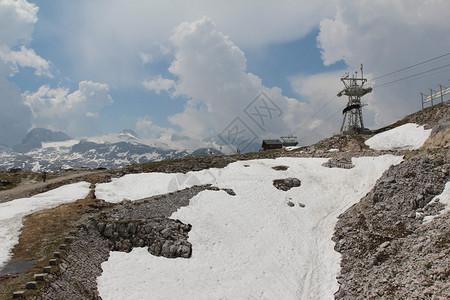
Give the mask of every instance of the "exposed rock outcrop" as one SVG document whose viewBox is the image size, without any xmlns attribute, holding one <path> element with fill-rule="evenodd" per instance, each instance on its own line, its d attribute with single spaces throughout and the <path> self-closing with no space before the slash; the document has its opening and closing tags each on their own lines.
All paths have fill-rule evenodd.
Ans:
<svg viewBox="0 0 450 300">
<path fill-rule="evenodd" d="M 441 194 L 449 177 L 449 161 L 445 154 L 429 154 L 425 153 L 392 167 L 384 173 L 370 193 L 359 202 L 340 216 L 333 239 L 336 243 L 335 249 L 342 254 L 341 273 L 338 280 L 341 284 L 339 292 L 335 294 L 335 299 L 373 299 L 382 297 L 386 299 L 426 299 L 434 296 L 438 299 L 446 299 L 450 294 L 450 286 L 448 282 L 450 259 L 449 255 L 450 239 L 449 214 L 443 215 L 429 224 L 422 224 L 424 215 L 434 213 L 442 206 L 430 201 L 437 195 Z"/>
<path fill-rule="evenodd" d="M 130 252 L 135 247 L 148 247 L 148 251 L 155 256 L 163 256 L 169 258 L 181 257 L 186 258 L 190 258 L 192 251 L 192 247 L 191 243 L 187 241 L 188 234 L 192 226 L 189 224 L 185 224 L 178 220 L 174 220 L 166 218 L 155 218 L 144 220 L 125 220 L 109 222 L 101 222 L 96 225 L 101 234 L 108 239 L 108 245 L 112 251 Z"/>
<path fill-rule="evenodd" d="M 286 178 L 284 179 L 277 179 L 273 181 L 273 185 L 278 189 L 283 191 L 287 191 L 294 187 L 298 187 L 301 186 L 301 182 L 299 179 L 295 178 Z"/>
<path fill-rule="evenodd" d="M 354 167 L 353 162 L 352 164 L 351 158 L 342 157 L 340 158 L 331 158 L 325 163 L 322 166 L 330 168 L 339 168 L 350 169 Z"/>
</svg>

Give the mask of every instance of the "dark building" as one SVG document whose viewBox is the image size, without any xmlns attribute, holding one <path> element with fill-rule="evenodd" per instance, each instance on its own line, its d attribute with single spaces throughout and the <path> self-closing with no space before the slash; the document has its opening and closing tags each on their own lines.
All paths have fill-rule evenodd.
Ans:
<svg viewBox="0 0 450 300">
<path fill-rule="evenodd" d="M 281 149 L 282 147 L 282 142 L 279 140 L 263 140 L 262 146 L 263 150 L 277 149 Z"/>
</svg>

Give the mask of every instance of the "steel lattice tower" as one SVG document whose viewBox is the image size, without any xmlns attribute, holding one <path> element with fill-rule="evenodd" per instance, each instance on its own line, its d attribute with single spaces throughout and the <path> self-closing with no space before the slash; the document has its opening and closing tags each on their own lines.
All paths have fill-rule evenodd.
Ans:
<svg viewBox="0 0 450 300">
<path fill-rule="evenodd" d="M 361 102 L 361 97 L 368 93 L 372 92 L 372 88 L 367 86 L 367 79 L 363 78 L 363 66 L 361 63 L 361 78 L 358 78 L 358 71 L 351 77 L 347 74 L 343 77 L 341 79 L 345 87 L 345 88 L 336 95 L 340 98 L 343 94 L 348 96 L 348 102 L 346 107 L 343 111 L 343 120 L 340 131 L 342 132 L 355 133 L 362 133 L 366 130 L 364 126 L 362 111 L 362 106 L 365 106 Z M 344 125 L 347 123 L 347 126 Z"/>
</svg>

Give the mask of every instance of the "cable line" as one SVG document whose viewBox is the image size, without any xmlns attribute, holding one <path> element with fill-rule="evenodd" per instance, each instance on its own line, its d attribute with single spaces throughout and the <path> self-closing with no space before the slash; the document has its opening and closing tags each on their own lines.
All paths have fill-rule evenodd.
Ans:
<svg viewBox="0 0 450 300">
<path fill-rule="evenodd" d="M 443 66 L 442 66 L 425 71 L 412 75 L 398 79 L 393 81 L 378 85 L 373 87 L 373 89 L 384 86 L 393 84 L 401 81 L 415 77 L 421 75 L 437 70 L 450 66 L 450 64 L 448 64 Z"/>
<path fill-rule="evenodd" d="M 450 51 L 449 53 L 444 54 L 427 60 L 422 62 L 417 63 L 413 65 L 400 69 L 396 71 L 391 72 L 387 74 L 376 77 L 370 80 L 371 81 L 389 76 L 403 71 L 420 65 L 436 60 L 446 56 L 448 56 L 450 55 Z"/>
<path fill-rule="evenodd" d="M 338 113 L 342 110 L 340 109 L 338 109 L 338 110 L 326 119 L 319 124 L 319 125 L 312 129 L 310 129 L 308 133 L 304 135 L 298 140 L 299 142 L 312 134 L 316 129 L 320 127 L 324 124 L 326 123 Z"/>
<path fill-rule="evenodd" d="M 428 63 L 450 55 L 450 51 L 448 53 L 429 59 L 395 71 L 373 78 L 369 82 L 399 73 L 406 70 Z M 421 72 L 379 85 L 374 86 L 373 89 L 394 84 L 402 81 L 422 75 L 428 73 L 445 68 L 450 66 L 450 64 L 445 65 L 441 66 L 425 71 Z M 311 120 L 329 104 L 333 100 L 338 96 L 334 96 L 329 100 L 305 121 L 299 126 L 294 130 L 289 134 L 292 135 L 307 124 Z M 342 110 L 340 109 L 323 121 L 319 125 L 312 129 L 307 129 L 307 133 L 298 140 L 299 142 L 305 138 L 309 136 L 318 128 L 327 122 L 339 112 Z"/>
<path fill-rule="evenodd" d="M 292 136 L 294 132 L 301 128 L 305 125 L 315 116 L 321 111 L 333 100 L 338 96 L 334 96 L 329 100 L 317 111 L 312 115 L 304 122 L 289 134 Z"/>
</svg>

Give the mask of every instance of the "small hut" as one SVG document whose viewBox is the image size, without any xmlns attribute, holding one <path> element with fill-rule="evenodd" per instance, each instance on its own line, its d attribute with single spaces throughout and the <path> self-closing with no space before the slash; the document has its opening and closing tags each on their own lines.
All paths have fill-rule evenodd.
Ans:
<svg viewBox="0 0 450 300">
<path fill-rule="evenodd" d="M 283 145 L 281 141 L 279 140 L 263 140 L 262 146 L 263 150 L 277 149 L 281 149 Z"/>
</svg>

